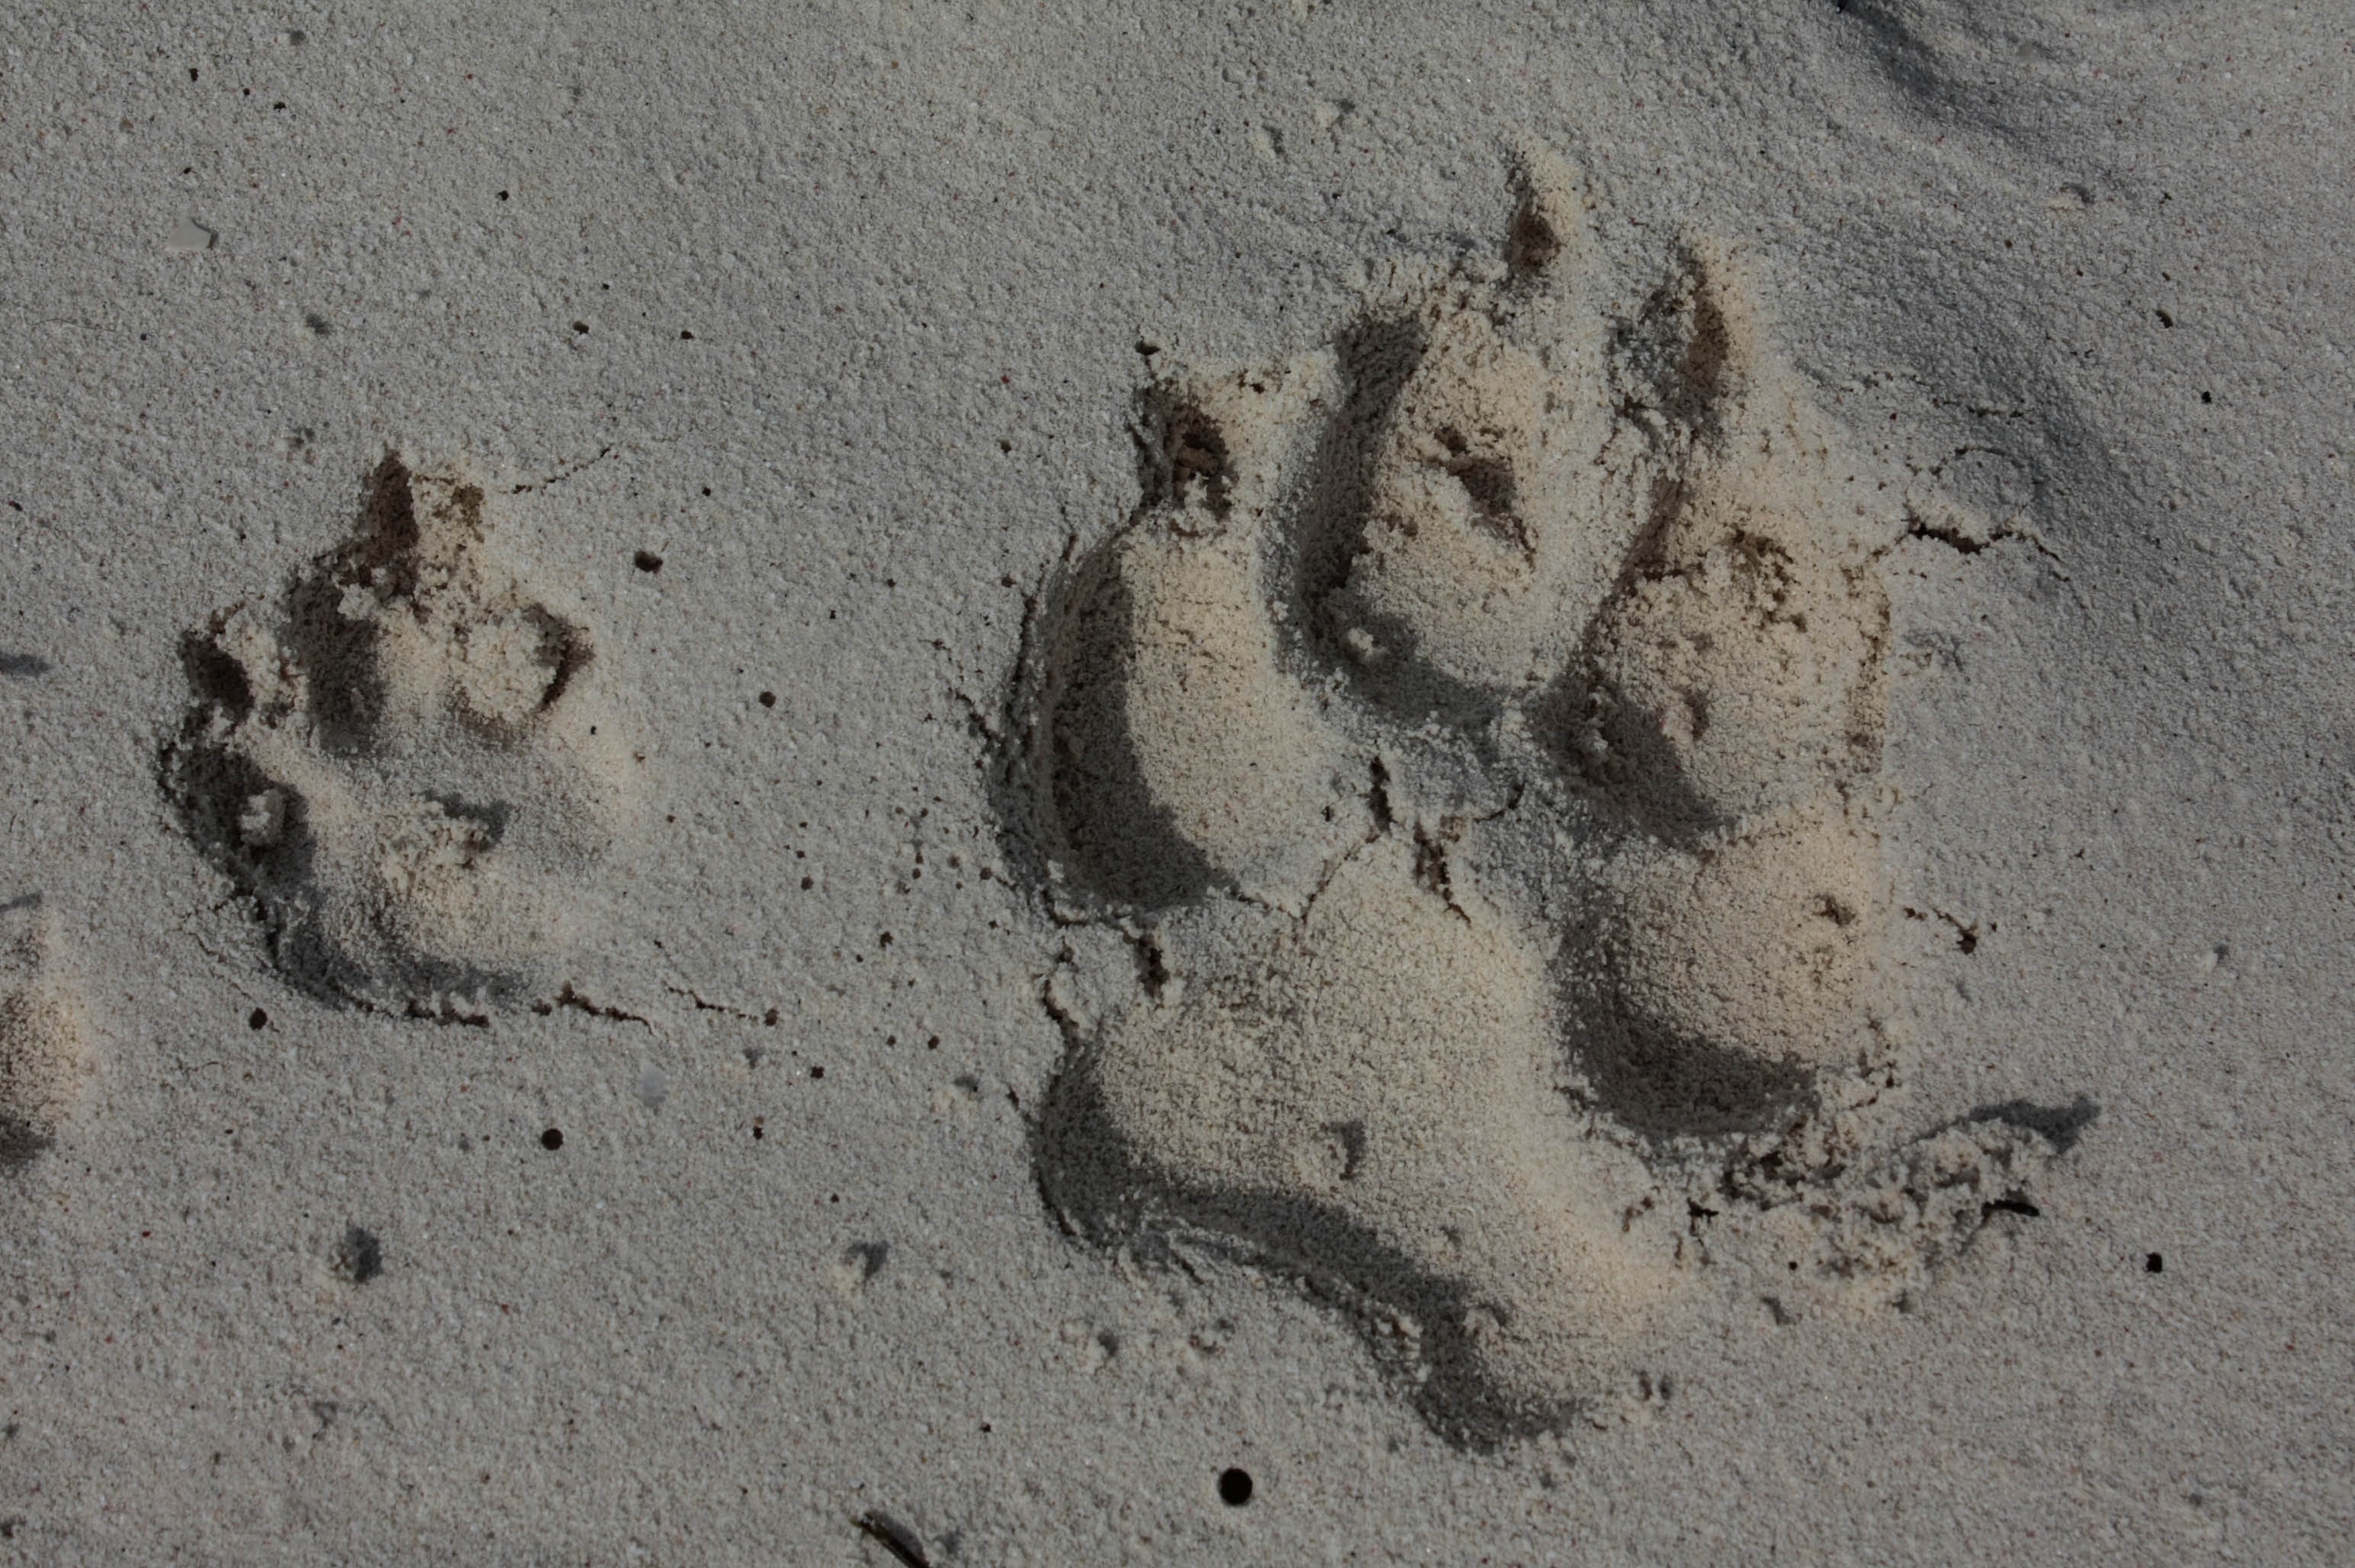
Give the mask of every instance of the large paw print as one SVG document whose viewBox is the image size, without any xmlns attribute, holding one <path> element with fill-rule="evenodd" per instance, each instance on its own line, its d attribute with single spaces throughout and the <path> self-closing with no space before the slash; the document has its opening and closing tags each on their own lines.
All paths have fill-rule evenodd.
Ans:
<svg viewBox="0 0 2355 1568">
<path fill-rule="evenodd" d="M 1168 379 L 1146 395 L 1147 497 L 1132 523 L 1078 563 L 1060 589 L 1029 673 L 1035 829 L 1060 919 L 1119 931 L 1136 953 L 1135 983 L 1081 961 L 1049 982 L 1071 1046 L 1040 1129 L 1042 1186 L 1069 1224 L 1129 1238 L 1168 1224 L 1239 1238 L 1257 1255 L 1345 1287 L 1418 1335 L 1417 1379 L 1433 1418 L 1476 1436 L 1553 1424 L 1617 1378 L 1680 1311 L 1676 1245 L 1629 1218 L 1648 1205 L 1647 1147 L 1761 1126 L 1881 1051 L 1864 981 L 1880 913 L 1864 809 L 1884 727 L 1886 605 L 1872 560 L 1896 527 L 1789 376 L 1774 366 L 1728 257 L 1699 250 L 1627 320 L 1600 308 L 1583 187 L 1561 165 L 1530 158 L 1501 260 L 1396 290 L 1327 351 L 1231 376 Z"/>
<path fill-rule="evenodd" d="M 388 457 L 369 479 L 356 535 L 298 573 L 281 603 L 242 604 L 217 614 L 184 644 L 195 701 L 165 759 L 165 783 L 192 836 L 257 904 L 277 966 L 299 987 L 332 1000 L 441 1019 L 480 1019 L 483 1008 L 531 992 L 542 964 L 579 939 L 590 875 L 626 825 L 626 749 L 593 685 L 593 646 L 582 624 L 527 591 L 488 538 L 483 488 Z"/>
</svg>

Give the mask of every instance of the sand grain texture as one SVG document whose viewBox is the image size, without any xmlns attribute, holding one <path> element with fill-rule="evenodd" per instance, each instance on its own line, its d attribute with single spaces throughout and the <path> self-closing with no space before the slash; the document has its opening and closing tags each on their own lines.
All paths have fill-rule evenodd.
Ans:
<svg viewBox="0 0 2355 1568">
<path fill-rule="evenodd" d="M 1174 1563 L 2338 1562 L 2355 1515 L 2350 835 L 2355 832 L 2355 536 L 2348 517 L 2350 30 L 2329 7 L 2020 0 L 1441 7 L 1303 3 L 1234 8 L 837 5 L 511 15 L 69 8 L 0 20 L 5 353 L 0 540 L 0 1562 Z"/>
</svg>

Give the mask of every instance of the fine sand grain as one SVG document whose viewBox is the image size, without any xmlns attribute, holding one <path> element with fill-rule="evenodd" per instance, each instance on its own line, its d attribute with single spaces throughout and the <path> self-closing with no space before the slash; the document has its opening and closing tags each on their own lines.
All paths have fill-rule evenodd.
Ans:
<svg viewBox="0 0 2355 1568">
<path fill-rule="evenodd" d="M 0 22 L 6 349 L 0 653 L 0 1563 L 2334 1563 L 2355 1528 L 2354 931 L 2355 538 L 2347 503 L 2355 32 L 2328 5 L 2038 0 L 1179 7 L 1093 6 L 63 11 Z"/>
</svg>

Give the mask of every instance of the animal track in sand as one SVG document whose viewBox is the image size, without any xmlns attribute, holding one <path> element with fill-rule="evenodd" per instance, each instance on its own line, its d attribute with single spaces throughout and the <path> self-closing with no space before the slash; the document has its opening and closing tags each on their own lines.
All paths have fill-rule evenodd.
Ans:
<svg viewBox="0 0 2355 1568">
<path fill-rule="evenodd" d="M 48 1147 L 77 1097 L 85 1070 L 87 1033 L 77 987 L 59 976 L 54 955 L 53 938 L 36 895 L 0 904 L 0 1168 L 21 1164 Z"/>
<path fill-rule="evenodd" d="M 547 984 L 546 964 L 581 936 L 591 874 L 629 825 L 628 751 L 596 683 L 594 645 L 583 623 L 526 586 L 492 540 L 484 488 L 452 475 L 421 473 L 389 454 L 368 478 L 355 535 L 297 572 L 280 601 L 244 603 L 217 613 L 183 642 L 193 706 L 164 758 L 163 781 L 190 836 L 256 905 L 275 965 L 293 985 L 325 999 L 439 1019 L 471 1021 Z"/>
<path fill-rule="evenodd" d="M 1529 156 L 1502 260 L 1412 277 L 1369 307 L 1331 349 L 1233 374 L 1166 378 L 1144 397 L 1145 500 L 1129 524 L 1077 560 L 1052 592 L 1021 677 L 1024 822 L 1059 922 L 1121 933 L 1134 965 L 1073 952 L 1045 987 L 1069 1048 L 1037 1133 L 1042 1191 L 1074 1232 L 1127 1243 L 1177 1230 L 1239 1241 L 1247 1253 L 1334 1285 L 1405 1331 L 1423 1408 L 1443 1428 L 1476 1441 L 1557 1424 L 1668 1341 L 1688 1297 L 1662 1152 L 1774 1147 L 1785 1183 L 1856 1155 L 1841 1134 L 1793 1136 L 1818 1109 L 1850 1110 L 1891 1051 L 1866 984 L 1882 917 L 1871 816 L 1886 710 L 1887 603 L 1874 562 L 1904 529 L 1876 478 L 1772 357 L 1736 257 L 1696 243 L 1636 310 L 1604 306 L 1582 181 L 1554 160 Z"/>
</svg>

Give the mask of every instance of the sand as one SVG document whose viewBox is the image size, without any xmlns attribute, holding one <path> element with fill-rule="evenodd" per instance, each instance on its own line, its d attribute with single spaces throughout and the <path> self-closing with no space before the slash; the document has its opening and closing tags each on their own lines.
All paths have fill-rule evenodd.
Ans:
<svg viewBox="0 0 2355 1568">
<path fill-rule="evenodd" d="M 5 29 L 8 349 L 0 688 L 10 718 L 0 909 L 0 1562 L 1028 1563 L 2334 1562 L 2355 1521 L 2350 1011 L 2349 245 L 2355 42 L 2327 6 L 1691 3 L 1670 6 L 923 8 L 43 17 Z"/>
</svg>

